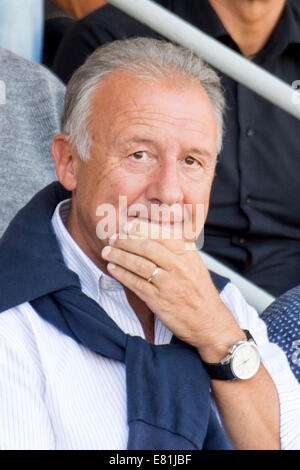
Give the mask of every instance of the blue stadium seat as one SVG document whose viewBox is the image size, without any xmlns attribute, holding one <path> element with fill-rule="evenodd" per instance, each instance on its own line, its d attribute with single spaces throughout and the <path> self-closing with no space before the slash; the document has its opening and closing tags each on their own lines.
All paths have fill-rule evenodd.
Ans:
<svg viewBox="0 0 300 470">
<path fill-rule="evenodd" d="M 286 354 L 290 364 L 290 366 L 299 382 L 300 382 L 300 285 L 291 289 L 279 297 L 262 313 L 261 317 L 267 325 L 269 338 L 271 342 L 278 344 Z"/>
</svg>

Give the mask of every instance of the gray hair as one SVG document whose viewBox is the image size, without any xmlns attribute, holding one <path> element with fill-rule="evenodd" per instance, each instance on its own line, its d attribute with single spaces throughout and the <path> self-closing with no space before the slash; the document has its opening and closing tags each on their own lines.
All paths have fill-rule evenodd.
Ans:
<svg viewBox="0 0 300 470">
<path fill-rule="evenodd" d="M 137 78 L 146 79 L 171 79 L 175 76 L 180 76 L 185 80 L 196 81 L 203 87 L 212 103 L 217 123 L 217 153 L 221 151 L 223 132 L 223 118 L 225 102 L 219 77 L 215 71 L 201 59 L 191 51 L 183 47 L 164 41 L 147 38 L 136 38 L 118 41 L 102 46 L 92 53 L 85 62 L 73 75 L 67 86 L 65 101 L 61 124 L 62 132 L 68 134 L 70 143 L 75 146 L 81 159 L 87 161 L 89 157 L 91 141 L 89 131 L 91 120 L 92 101 L 91 97 L 93 93 L 100 85 L 102 80 L 112 72 L 120 70 L 132 75 Z"/>
</svg>

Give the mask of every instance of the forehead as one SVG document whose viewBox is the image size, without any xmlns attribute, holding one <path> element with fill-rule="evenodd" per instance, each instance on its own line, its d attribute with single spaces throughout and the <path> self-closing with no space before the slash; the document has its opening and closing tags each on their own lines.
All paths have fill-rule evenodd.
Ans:
<svg viewBox="0 0 300 470">
<path fill-rule="evenodd" d="M 209 134 L 212 140 L 216 140 L 216 123 L 214 111 L 211 102 L 202 86 L 198 82 L 184 80 L 180 77 L 175 77 L 171 80 L 161 79 L 142 79 L 134 77 L 124 72 L 114 72 L 106 78 L 92 96 L 92 138 L 99 132 L 109 134 L 127 132 L 129 127 L 134 128 L 138 131 L 143 131 L 143 127 L 147 127 L 148 131 L 155 134 L 164 132 L 176 132 L 180 129 L 182 135 L 187 133 L 196 135 Z"/>
</svg>

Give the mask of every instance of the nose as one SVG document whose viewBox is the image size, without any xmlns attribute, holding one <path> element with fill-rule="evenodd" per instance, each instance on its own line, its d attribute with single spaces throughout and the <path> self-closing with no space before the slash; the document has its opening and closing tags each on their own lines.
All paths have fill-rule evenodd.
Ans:
<svg viewBox="0 0 300 470">
<path fill-rule="evenodd" d="M 148 187 L 147 192 L 147 199 L 153 203 L 170 205 L 182 202 L 184 196 L 183 194 L 181 177 L 177 162 L 165 162 L 152 176 L 151 181 Z"/>
</svg>

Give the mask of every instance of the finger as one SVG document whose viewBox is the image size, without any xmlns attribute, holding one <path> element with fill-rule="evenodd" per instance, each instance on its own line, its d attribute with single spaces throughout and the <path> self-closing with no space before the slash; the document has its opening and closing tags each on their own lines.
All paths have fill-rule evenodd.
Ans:
<svg viewBox="0 0 300 470">
<path fill-rule="evenodd" d="M 151 240 L 154 240 L 161 244 L 174 253 L 179 254 L 183 254 L 187 250 L 196 249 L 190 241 L 188 245 L 183 236 L 183 232 L 182 223 L 164 223 L 162 224 L 151 222 L 136 218 L 128 223 L 123 227 L 122 231 L 125 236 L 127 234 L 133 237 L 139 237 Z"/>
<path fill-rule="evenodd" d="M 147 280 L 151 277 L 156 270 L 157 265 L 150 261 L 142 257 L 128 252 L 115 247 L 105 246 L 102 251 L 101 254 L 103 258 L 111 263 L 118 265 Z"/>
<path fill-rule="evenodd" d="M 152 282 L 148 282 L 143 278 L 127 270 L 120 266 L 115 265 L 112 263 L 108 263 L 107 267 L 108 273 L 112 276 L 117 280 L 123 285 L 136 294 L 139 298 L 145 302 L 147 302 L 157 288 Z"/>
<path fill-rule="evenodd" d="M 155 240 L 176 240 L 181 241 L 183 240 L 182 223 L 180 222 L 175 223 L 167 222 L 151 222 L 144 219 L 135 218 L 124 225 L 123 229 L 124 233 L 138 236 L 144 238 Z"/>
<path fill-rule="evenodd" d="M 175 239 L 182 240 L 182 230 L 178 229 L 182 225 L 178 223 L 176 224 L 169 222 L 160 223 L 152 221 L 152 222 L 142 219 L 137 218 L 125 224 L 123 228 L 125 233 L 127 233 L 145 238 L 156 240 L 166 239 L 167 240 L 171 239 Z"/>
<path fill-rule="evenodd" d="M 171 270 L 176 260 L 173 253 L 165 247 L 155 241 L 146 239 L 138 238 L 131 239 L 128 235 L 126 239 L 118 237 L 112 237 L 109 241 L 109 245 L 132 254 L 138 255 L 143 258 L 150 261 L 154 264 L 162 268 L 167 271 Z"/>
</svg>

